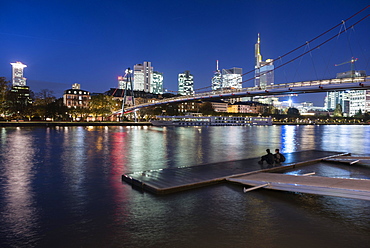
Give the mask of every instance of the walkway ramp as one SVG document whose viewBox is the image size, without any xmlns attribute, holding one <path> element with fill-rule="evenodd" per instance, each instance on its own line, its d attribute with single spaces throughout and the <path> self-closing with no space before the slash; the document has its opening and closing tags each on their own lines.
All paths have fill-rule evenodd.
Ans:
<svg viewBox="0 0 370 248">
<path fill-rule="evenodd" d="M 263 172 L 253 174 L 229 178 L 227 180 L 231 182 L 252 186 L 259 188 L 272 189 L 276 190 L 297 192 L 315 194 L 334 196 L 366 200 L 370 200 L 370 180 L 362 179 L 333 178 L 317 176 L 308 176 L 292 175 L 273 173 L 261 173 Z"/>
<path fill-rule="evenodd" d="M 356 157 L 350 156 L 341 156 L 339 157 L 334 157 L 323 159 L 324 162 L 327 162 L 340 163 L 352 165 L 358 163 L 365 163 L 363 162 L 369 163 L 370 161 L 370 157 L 362 157 L 354 156 Z"/>
</svg>

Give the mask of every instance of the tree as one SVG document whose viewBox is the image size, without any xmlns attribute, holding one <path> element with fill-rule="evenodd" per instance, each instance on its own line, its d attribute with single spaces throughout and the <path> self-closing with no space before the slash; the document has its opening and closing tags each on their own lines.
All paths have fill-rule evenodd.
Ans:
<svg viewBox="0 0 370 248">
<path fill-rule="evenodd" d="M 8 80 L 7 82 L 5 77 L 0 77 L 0 113 L 1 115 L 5 115 L 6 114 L 7 100 L 8 93 L 10 90 L 11 86 L 9 81 Z"/>
<path fill-rule="evenodd" d="M 79 107 L 71 107 L 70 109 L 69 107 L 67 112 L 72 118 L 72 120 L 83 120 L 88 114 L 89 110 L 87 108 Z"/>
<path fill-rule="evenodd" d="M 155 117 L 155 116 L 163 114 L 162 113 L 162 108 L 159 106 L 152 106 L 148 107 L 140 109 L 140 114 L 147 120 L 148 120 Z"/>
<path fill-rule="evenodd" d="M 295 108 L 290 107 L 287 111 L 287 115 L 294 116 L 299 116 L 300 114 L 299 110 Z"/>
<path fill-rule="evenodd" d="M 363 116 L 361 109 L 359 109 L 359 110 L 355 115 L 356 118 L 362 118 Z"/>
<path fill-rule="evenodd" d="M 178 112 L 179 106 L 179 104 L 177 103 L 173 103 L 171 104 L 165 104 L 162 109 L 162 113 L 164 113 L 164 115 L 172 116 L 179 115 L 179 110 Z"/>
<path fill-rule="evenodd" d="M 12 118 L 21 119 L 27 117 L 29 120 L 32 114 L 32 92 L 28 89 L 24 89 L 16 87 L 12 87 L 7 93 L 6 100 L 6 104 L 5 108 L 8 115 Z"/>
<path fill-rule="evenodd" d="M 47 109 L 47 116 L 48 116 L 54 119 L 52 120 L 67 120 L 68 118 L 68 112 L 67 114 L 68 109 L 63 103 L 63 98 L 60 98 L 48 104 Z"/>
<path fill-rule="evenodd" d="M 263 105 L 263 114 L 265 115 L 269 115 L 278 114 L 278 109 L 272 105 Z"/>
<path fill-rule="evenodd" d="M 46 89 L 42 89 L 41 91 L 35 94 L 34 104 L 33 105 L 34 115 L 39 116 L 42 120 L 46 120 L 46 118 L 53 118 L 55 115 L 52 108 L 52 104 L 56 99 L 53 91 Z"/>
<path fill-rule="evenodd" d="M 211 115 L 215 113 L 214 109 L 211 102 L 205 102 L 203 103 L 202 103 L 199 109 L 199 112 L 205 115 Z"/>
<path fill-rule="evenodd" d="M 334 117 L 343 117 L 342 108 L 341 104 L 337 104 L 335 109 L 333 113 Z"/>
<path fill-rule="evenodd" d="M 365 120 L 369 120 L 370 119 L 370 115 L 369 112 L 366 112 L 366 114 L 365 112 L 363 116 Z"/>
<path fill-rule="evenodd" d="M 56 99 L 55 95 L 54 97 L 54 92 L 51 90 L 45 89 L 43 89 L 39 92 L 35 94 L 35 99 L 34 104 L 37 105 L 47 105 L 55 101 Z"/>
<path fill-rule="evenodd" d="M 100 117 L 104 118 L 116 111 L 120 109 L 120 105 L 118 101 L 114 100 L 112 96 L 105 95 L 101 94 L 97 95 L 95 95 L 91 97 L 89 104 L 89 110 L 92 115 L 96 117 L 94 118 Z"/>
</svg>

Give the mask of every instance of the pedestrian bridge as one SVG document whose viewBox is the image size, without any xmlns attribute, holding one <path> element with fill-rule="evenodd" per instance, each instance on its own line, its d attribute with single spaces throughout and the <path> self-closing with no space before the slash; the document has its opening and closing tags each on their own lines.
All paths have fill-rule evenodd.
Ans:
<svg viewBox="0 0 370 248">
<path fill-rule="evenodd" d="M 226 89 L 222 90 L 199 93 L 193 95 L 181 96 L 152 101 L 147 103 L 131 106 L 124 109 L 125 113 L 133 111 L 137 109 L 154 106 L 156 106 L 173 103 L 178 103 L 190 101 L 220 99 L 235 98 L 261 96 L 294 94 L 313 93 L 343 90 L 362 90 L 370 88 L 370 75 L 365 77 L 345 78 L 337 79 L 339 78 L 332 79 L 318 80 L 298 82 L 275 84 L 264 87 L 251 87 L 236 89 Z"/>
</svg>

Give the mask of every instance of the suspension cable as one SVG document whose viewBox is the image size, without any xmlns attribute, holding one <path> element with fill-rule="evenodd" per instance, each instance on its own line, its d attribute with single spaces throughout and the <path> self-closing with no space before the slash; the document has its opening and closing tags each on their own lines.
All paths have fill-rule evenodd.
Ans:
<svg viewBox="0 0 370 248">
<path fill-rule="evenodd" d="M 370 7 L 370 4 L 346 19 L 337 24 L 331 28 L 310 40 L 290 51 L 280 56 L 265 65 L 268 65 L 274 62 L 273 61 L 280 59 L 280 60 L 284 57 L 296 51 L 310 43 L 316 40 L 344 23 L 348 21 L 359 14 L 364 11 L 368 8 Z M 346 29 L 344 31 L 340 31 L 338 34 L 326 41 L 315 47 L 314 48 L 307 51 L 293 59 L 286 62 L 279 66 L 274 69 L 261 74 L 259 75 L 264 75 L 285 65 L 292 62 L 297 59 L 316 49 L 320 46 L 324 44 L 343 33 Z M 351 28 L 368 17 L 370 15 L 367 15 L 359 21 L 354 24 L 348 28 Z M 255 72 L 255 68 L 241 75 L 242 76 L 244 76 L 253 72 Z M 204 88 L 195 89 L 194 91 L 197 91 L 212 87 L 213 86 L 202 87 Z M 241 84 L 248 81 L 255 79 L 257 77 L 253 77 L 240 83 Z"/>
<path fill-rule="evenodd" d="M 114 96 L 118 88 L 117 86 L 116 88 L 112 94 L 111 96 Z M 122 80 L 124 80 L 124 79 L 127 75 L 127 73 L 125 73 L 123 77 L 122 75 Z M 124 93 L 121 93 L 121 98 L 123 94 Z"/>
<path fill-rule="evenodd" d="M 346 19 L 337 24 L 331 28 L 310 40 L 288 52 L 280 56 L 265 65 L 267 65 L 273 63 L 273 61 L 280 59 L 280 60 L 284 57 L 296 51 L 321 37 L 356 16 L 370 7 L 370 5 L 369 5 L 354 14 Z M 341 34 L 347 30 L 345 29 L 323 42 L 313 48 L 290 60 L 278 66 L 272 70 L 267 71 L 259 75 L 259 76 L 264 75 L 275 70 L 280 68 L 288 64 L 318 48 Z M 352 28 L 359 23 L 368 17 L 370 16 L 368 15 L 367 15 L 348 28 Z M 207 86 L 202 88 L 196 89 L 193 91 L 199 91 L 205 89 L 211 88 L 213 86 Z M 255 79 L 257 77 L 252 77 L 252 78 L 245 80 L 239 83 L 241 84 Z M 241 75 L 242 76 L 244 76 L 253 72 L 255 72 L 255 68 Z M 175 92 L 179 92 L 177 91 L 172 91 Z"/>
<path fill-rule="evenodd" d="M 341 21 L 341 22 L 324 32 L 312 39 L 308 41 L 294 49 L 286 53 L 281 56 L 280 56 L 273 60 L 273 61 L 284 57 L 288 55 L 305 46 L 306 46 L 307 43 L 310 43 L 314 41 L 324 35 L 341 25 L 345 22 L 346 22 L 351 19 L 365 10 L 370 7 L 370 5 L 369 5 L 364 8 L 351 16 L 350 17 L 346 19 Z M 242 75 L 242 76 L 246 75 L 255 71 L 256 70 L 252 70 L 247 72 L 243 74 Z M 272 63 L 271 61 L 270 63 Z M 267 63 L 266 65 L 268 65 Z"/>
<path fill-rule="evenodd" d="M 347 31 L 345 29 L 323 42 L 311 49 L 292 59 L 275 68 L 272 70 L 267 71 L 259 75 L 264 75 L 275 70 L 280 68 L 285 65 L 290 63 L 301 57 L 314 50 L 325 44 L 341 34 Z M 368 15 L 362 18 L 358 21 L 349 27 L 349 29 L 352 28 L 359 23 L 365 19 L 370 16 L 370 14 L 368 14 Z M 257 77 L 254 77 L 247 80 L 241 82 L 240 84 L 241 84 L 248 81 L 255 79 Z"/>
</svg>

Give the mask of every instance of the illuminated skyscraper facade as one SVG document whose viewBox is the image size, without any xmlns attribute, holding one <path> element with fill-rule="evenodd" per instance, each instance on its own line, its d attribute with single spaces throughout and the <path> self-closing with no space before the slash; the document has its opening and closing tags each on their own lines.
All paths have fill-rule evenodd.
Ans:
<svg viewBox="0 0 370 248">
<path fill-rule="evenodd" d="M 227 69 L 223 69 L 222 72 L 222 88 L 225 89 L 237 89 L 242 88 L 242 68 L 238 68 L 234 67 L 235 68 Z"/>
<path fill-rule="evenodd" d="M 268 59 L 265 61 L 262 60 L 262 56 L 260 52 L 260 36 L 258 33 L 258 39 L 256 44 L 255 45 L 255 86 L 258 87 L 265 87 L 268 85 L 274 84 L 274 66 L 273 61 L 272 59 Z"/>
<path fill-rule="evenodd" d="M 26 86 L 26 79 L 27 78 L 23 77 L 23 71 L 25 67 L 27 67 L 28 66 L 20 62 L 16 62 L 14 63 L 10 63 L 12 66 L 12 85 L 15 86 Z"/>
<path fill-rule="evenodd" d="M 163 73 L 162 73 L 155 71 L 154 71 L 152 75 L 153 76 L 152 80 L 151 89 L 151 93 L 156 94 L 163 94 Z"/>
<path fill-rule="evenodd" d="M 11 104 L 16 104 L 18 105 L 18 109 L 22 111 L 23 107 L 32 103 L 32 100 L 30 96 L 30 91 L 28 86 L 26 86 L 26 79 L 23 75 L 23 69 L 28 66 L 20 62 L 16 62 L 14 63 L 10 63 L 12 66 L 12 87 L 10 91 L 11 96 L 13 103 Z"/>
<path fill-rule="evenodd" d="M 218 63 L 218 59 L 216 62 L 216 72 L 215 70 L 214 75 L 212 79 L 212 90 L 214 91 L 221 90 L 222 88 L 222 75 L 220 69 L 219 71 Z"/>
<path fill-rule="evenodd" d="M 342 113 L 346 116 L 353 116 L 360 112 L 363 113 L 370 112 L 370 90 L 348 90 L 346 91 L 339 91 L 327 92 L 325 100 L 325 108 L 329 110 L 334 110 L 339 103 L 342 108 Z M 337 78 L 366 77 L 366 71 L 353 71 L 355 70 L 341 73 L 337 73 L 336 79 Z"/>
<path fill-rule="evenodd" d="M 186 71 L 183 73 L 178 74 L 178 91 L 180 95 L 193 95 L 194 93 L 194 85 L 193 76 L 194 75 L 190 74 L 190 71 Z"/>
<path fill-rule="evenodd" d="M 152 92 L 151 89 L 153 75 L 153 67 L 151 66 L 151 62 L 143 62 L 143 64 L 138 64 L 134 65 L 134 90 L 137 91 Z"/>
<path fill-rule="evenodd" d="M 349 116 L 350 95 L 350 92 L 348 91 L 335 91 L 331 92 L 327 92 L 327 95 L 325 99 L 325 108 L 329 110 L 335 110 L 338 103 L 339 104 L 340 104 L 342 108 L 342 112 L 344 113 L 344 116 Z"/>
<path fill-rule="evenodd" d="M 350 116 L 355 116 L 356 114 L 370 112 L 370 90 L 352 90 L 349 92 L 350 96 L 349 115 Z"/>
</svg>

